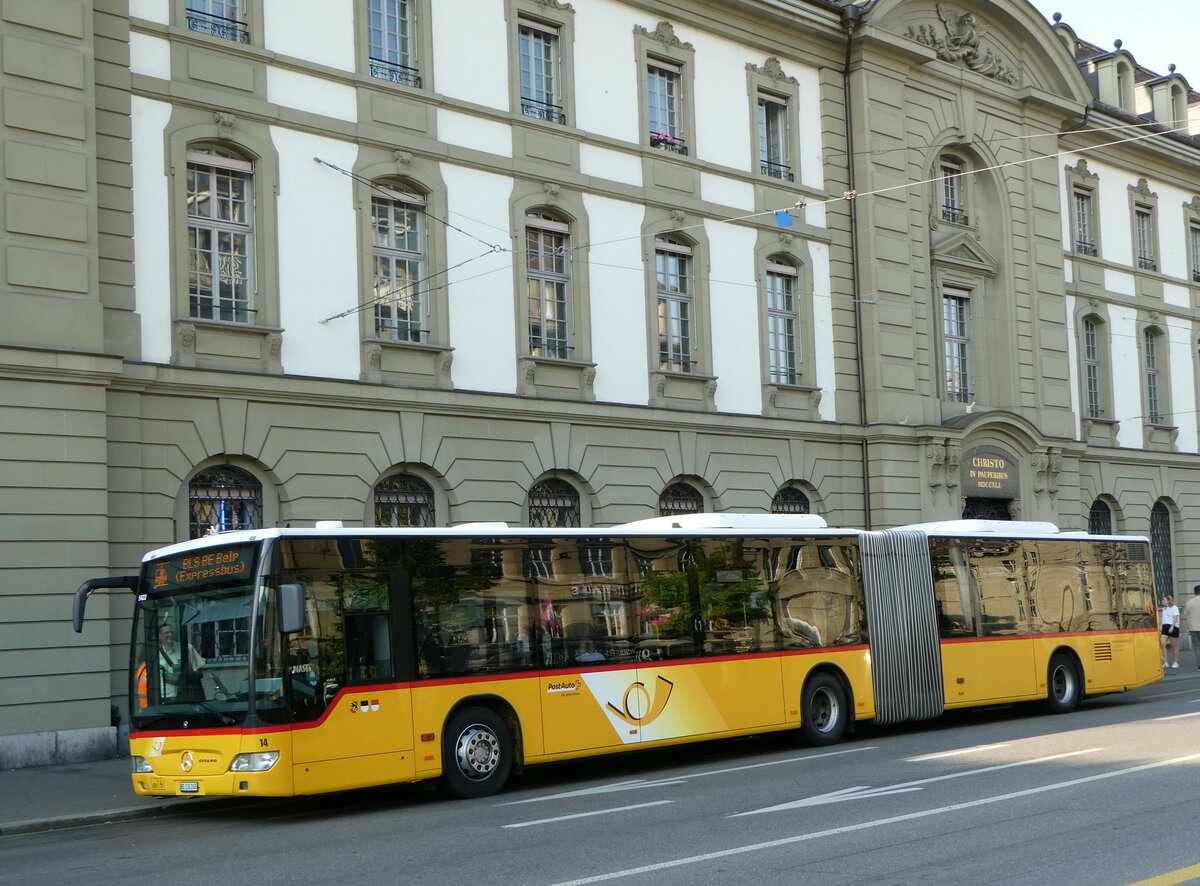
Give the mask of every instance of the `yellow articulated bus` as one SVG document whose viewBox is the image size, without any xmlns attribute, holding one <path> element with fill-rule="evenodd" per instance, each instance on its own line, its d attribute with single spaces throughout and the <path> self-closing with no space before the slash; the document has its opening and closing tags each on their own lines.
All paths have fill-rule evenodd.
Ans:
<svg viewBox="0 0 1200 886">
<path fill-rule="evenodd" d="M 75 627 L 81 628 L 86 598 L 97 588 L 127 587 L 136 594 L 130 667 L 132 786 L 141 795 L 291 796 L 439 778 L 453 795 L 491 795 L 524 766 L 633 749 L 792 729 L 813 745 L 832 744 L 857 721 L 892 723 L 933 718 L 948 709 L 1041 700 L 1051 712 L 1070 712 L 1083 697 L 1144 686 L 1162 678 L 1149 543 L 1145 539 L 1060 532 L 1053 524 L 965 521 L 874 531 L 829 528 L 817 515 L 696 514 L 595 529 L 518 529 L 495 523 L 444 529 L 271 529 L 229 532 L 149 552 L 140 575 L 90 580 L 75 594 Z"/>
</svg>

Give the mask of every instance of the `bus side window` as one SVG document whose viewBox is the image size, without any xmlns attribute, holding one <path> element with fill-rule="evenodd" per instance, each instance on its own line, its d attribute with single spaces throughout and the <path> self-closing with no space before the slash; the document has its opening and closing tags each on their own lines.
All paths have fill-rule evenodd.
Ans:
<svg viewBox="0 0 1200 886">
<path fill-rule="evenodd" d="M 388 617 L 386 613 L 347 614 L 345 627 L 348 673 L 349 682 L 366 681 L 392 677 L 391 644 Z"/>
</svg>

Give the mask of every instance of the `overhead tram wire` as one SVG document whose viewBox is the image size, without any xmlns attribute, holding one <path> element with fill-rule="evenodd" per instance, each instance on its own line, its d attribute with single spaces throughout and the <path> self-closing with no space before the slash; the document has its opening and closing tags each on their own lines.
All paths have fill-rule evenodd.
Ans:
<svg viewBox="0 0 1200 886">
<path fill-rule="evenodd" d="M 487 241 L 429 212 L 426 206 L 421 205 L 422 215 L 488 247 L 487 251 L 471 257 L 419 279 L 396 286 L 354 307 L 320 320 L 321 324 L 361 313 L 382 304 L 404 292 L 489 255 L 512 252 L 510 248 Z M 313 157 L 315 162 L 340 173 L 390 199 L 424 201 L 416 195 L 383 186 L 351 171 L 318 157 Z M 441 287 L 432 287 L 423 291 L 431 292 Z"/>
<path fill-rule="evenodd" d="M 869 191 L 847 191 L 841 195 L 818 200 L 798 200 L 790 206 L 723 218 L 710 220 L 718 223 L 729 224 L 776 215 L 810 207 L 820 206 L 929 185 L 941 181 L 941 176 L 908 182 Z M 963 171 L 962 176 L 975 175 L 1028 164 L 1044 160 L 1079 154 L 1083 152 L 1127 144 L 1169 134 L 1186 131 L 1186 126 L 1171 129 L 1141 134 L 1130 137 L 1074 149 L 1068 149 Z M 641 240 L 642 234 L 593 242 L 572 247 L 573 251 L 620 243 Z M 672 228 L 671 232 L 684 233 L 704 227 L 705 221 L 697 224 Z"/>
<path fill-rule="evenodd" d="M 1106 126 L 1071 129 L 1053 132 L 1041 132 L 1021 135 L 1001 136 L 985 139 L 973 139 L 960 145 L 982 144 L 991 147 L 1007 142 L 1026 141 L 1042 138 L 1060 138 L 1072 135 L 1098 133 L 1132 129 L 1144 129 L 1167 125 L 1156 120 L 1139 123 L 1125 123 Z M 851 154 L 856 157 L 875 156 L 916 149 L 914 145 L 904 145 L 892 148 L 884 148 L 855 151 Z M 1165 134 L 1186 129 L 1186 122 L 1178 121 L 1170 121 L 1172 125 L 1179 125 L 1179 129 L 1168 129 L 1154 134 Z M 823 151 L 825 157 L 845 157 L 849 155 L 844 151 Z M 929 142 L 920 147 L 933 147 Z"/>
<path fill-rule="evenodd" d="M 367 187 L 385 197 L 402 201 L 419 201 L 424 204 L 424 198 L 415 194 L 403 192 L 372 181 L 352 171 L 345 169 L 318 157 L 313 157 L 314 161 L 338 172 Z M 422 205 L 421 213 L 427 217 L 442 224 L 446 227 L 489 247 L 492 252 L 512 251 L 507 247 L 493 243 L 476 236 L 444 219 L 429 213 L 427 206 Z"/>
<path fill-rule="evenodd" d="M 790 207 L 750 213 L 723 219 L 709 219 L 718 223 L 729 224 L 761 218 L 813 206 L 820 206 L 929 185 L 942 180 L 940 176 L 862 192 L 848 191 L 839 196 L 810 201 L 798 200 Z M 405 288 L 415 286 L 490 255 L 514 250 L 479 238 L 445 220 L 424 211 L 426 216 L 488 247 L 487 251 L 374 298 L 362 304 L 320 321 L 324 323 L 360 313 L 383 302 Z M 1141 134 L 1075 149 L 1067 149 L 964 171 L 962 176 L 974 175 L 1032 163 L 1145 140 L 1162 135 L 1187 131 L 1185 126 Z M 400 192 L 387 189 L 359 175 L 320 158 L 313 158 L 316 162 L 347 176 L 386 196 L 403 199 L 405 195 Z M 1013 138 L 1031 138 L 1137 128 L 1158 124 L 1129 124 L 1125 125 L 1070 131 L 1066 133 L 1044 133 Z M 608 240 L 591 242 L 570 247 L 568 251 L 573 252 L 607 245 L 642 240 L 642 234 Z M 704 227 L 705 221 L 697 224 L 673 228 L 672 232 L 682 233 Z M 641 272 L 639 268 L 592 262 L 604 267 Z M 494 273 L 505 268 L 497 268 L 463 279 L 468 280 Z M 449 285 L 448 281 L 425 291 L 435 291 Z M 731 281 L 717 281 L 748 286 Z"/>
</svg>

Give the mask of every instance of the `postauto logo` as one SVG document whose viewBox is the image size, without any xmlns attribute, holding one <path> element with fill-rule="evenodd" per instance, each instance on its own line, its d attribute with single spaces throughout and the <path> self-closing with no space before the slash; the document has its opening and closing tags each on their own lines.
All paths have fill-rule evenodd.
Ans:
<svg viewBox="0 0 1200 886">
<path fill-rule="evenodd" d="M 609 701 L 606 706 L 611 713 L 629 725 L 641 727 L 654 722 L 665 710 L 674 687 L 672 682 L 661 676 L 657 676 L 653 696 L 642 681 L 634 681 L 625 689 L 620 708 Z"/>
</svg>

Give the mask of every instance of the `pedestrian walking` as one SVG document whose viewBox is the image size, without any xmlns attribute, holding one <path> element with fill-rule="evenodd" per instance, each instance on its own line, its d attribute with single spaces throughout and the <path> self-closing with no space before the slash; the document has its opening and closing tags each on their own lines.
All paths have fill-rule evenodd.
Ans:
<svg viewBox="0 0 1200 886">
<path fill-rule="evenodd" d="M 1185 604 L 1183 616 L 1189 630 L 1191 646 L 1198 668 L 1200 668 L 1200 585 L 1195 585 L 1194 590 L 1194 597 Z"/>
<path fill-rule="evenodd" d="M 1180 610 L 1175 604 L 1172 596 L 1168 594 L 1161 597 L 1160 638 L 1160 643 L 1163 655 L 1163 668 L 1178 668 L 1178 639 L 1180 635 Z M 1173 656 L 1174 662 L 1168 662 Z"/>
</svg>

